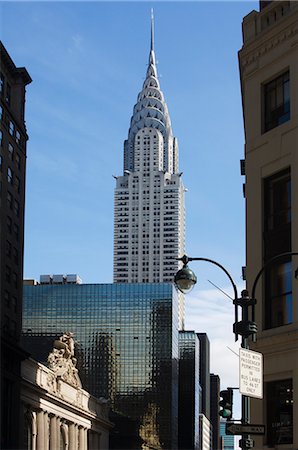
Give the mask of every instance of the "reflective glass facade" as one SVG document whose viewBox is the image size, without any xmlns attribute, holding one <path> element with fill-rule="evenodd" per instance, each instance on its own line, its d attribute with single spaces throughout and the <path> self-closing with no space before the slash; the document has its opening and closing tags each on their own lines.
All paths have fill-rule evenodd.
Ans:
<svg viewBox="0 0 298 450">
<path fill-rule="evenodd" d="M 199 415 L 201 411 L 201 396 L 202 392 L 199 380 L 200 375 L 199 371 L 200 365 L 200 342 L 198 337 L 194 331 L 180 331 L 179 334 L 179 449 L 192 450 L 198 450 L 200 447 L 199 424 Z"/>
<path fill-rule="evenodd" d="M 224 421 L 225 422 L 220 422 L 220 433 L 222 444 L 222 449 L 225 450 L 234 450 L 235 446 L 235 440 L 234 436 L 230 435 L 227 435 L 225 431 L 226 426 L 226 422 Z"/>
<path fill-rule="evenodd" d="M 65 331 L 71 331 L 75 334 L 77 365 L 84 388 L 97 397 L 105 397 L 111 399 L 114 415 L 112 419 L 116 424 L 114 436 L 111 441 L 111 448 L 152 448 L 173 449 L 177 448 L 178 408 L 178 298 L 175 288 L 170 284 L 145 283 L 147 284 L 109 284 L 53 285 L 24 286 L 24 299 L 23 324 L 24 340 L 33 352 L 38 342 L 36 358 L 43 359 L 45 353 L 39 343 L 46 335 L 49 340 Z"/>
</svg>

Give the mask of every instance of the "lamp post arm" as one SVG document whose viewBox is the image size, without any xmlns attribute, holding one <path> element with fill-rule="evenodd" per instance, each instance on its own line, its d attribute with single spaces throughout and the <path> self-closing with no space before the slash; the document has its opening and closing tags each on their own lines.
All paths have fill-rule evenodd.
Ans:
<svg viewBox="0 0 298 450">
<path fill-rule="evenodd" d="M 200 257 L 189 257 L 185 255 L 181 258 L 178 258 L 178 260 L 180 260 L 185 264 L 187 264 L 187 262 L 194 261 L 205 261 L 217 266 L 218 267 L 223 270 L 228 277 L 233 287 L 234 293 L 234 299 L 237 300 L 238 298 L 238 293 L 237 288 L 231 276 L 227 270 L 219 263 L 211 259 Z"/>
<path fill-rule="evenodd" d="M 286 252 L 275 256 L 269 259 L 260 270 L 257 275 L 254 281 L 252 289 L 252 296 L 253 300 L 255 297 L 255 293 L 258 281 L 265 270 L 269 266 L 274 262 L 279 259 L 281 259 L 284 257 L 296 255 L 298 255 L 298 252 Z"/>
</svg>

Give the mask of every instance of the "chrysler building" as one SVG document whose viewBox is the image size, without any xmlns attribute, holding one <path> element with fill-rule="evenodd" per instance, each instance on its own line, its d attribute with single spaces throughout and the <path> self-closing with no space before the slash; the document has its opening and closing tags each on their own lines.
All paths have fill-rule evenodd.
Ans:
<svg viewBox="0 0 298 450">
<path fill-rule="evenodd" d="M 179 267 L 179 262 L 175 259 L 184 254 L 185 236 L 184 188 L 181 175 L 178 171 L 178 140 L 173 136 L 170 118 L 164 96 L 160 88 L 157 72 L 154 48 L 154 24 L 152 15 L 151 24 L 151 42 L 148 66 L 145 80 L 134 107 L 127 139 L 124 143 L 124 174 L 116 178 L 114 221 L 114 283 L 147 283 L 172 282 L 175 274 Z"/>
</svg>

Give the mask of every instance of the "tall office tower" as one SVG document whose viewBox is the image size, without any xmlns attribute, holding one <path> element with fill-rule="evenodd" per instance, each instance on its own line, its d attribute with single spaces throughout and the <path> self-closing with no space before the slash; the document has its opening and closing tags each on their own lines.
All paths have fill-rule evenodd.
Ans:
<svg viewBox="0 0 298 450">
<path fill-rule="evenodd" d="M 114 228 L 114 283 L 144 282 L 172 282 L 175 274 L 179 268 L 179 264 L 176 258 L 184 254 L 184 230 L 185 226 L 184 201 L 184 188 L 181 177 L 182 173 L 178 173 L 178 146 L 177 139 L 173 136 L 170 118 L 164 96 L 160 88 L 155 61 L 153 19 L 151 29 L 151 44 L 148 67 L 142 90 L 139 94 L 134 108 L 127 139 L 124 143 L 124 175 L 117 177 L 115 193 Z"/>
<path fill-rule="evenodd" d="M 218 375 L 214 374 L 210 374 L 210 420 L 212 427 L 212 450 L 221 450 L 220 443 L 220 419 L 219 412 L 220 390 L 220 379 Z"/>
<path fill-rule="evenodd" d="M 24 224 L 25 182 L 26 152 L 26 143 L 28 139 L 24 118 L 25 94 L 25 86 L 32 81 L 25 68 L 17 68 L 1 42 L 0 43 L 0 174 L 0 228 L 1 232 L 0 249 L 0 276 L 1 314 L 1 449 L 19 448 L 18 436 L 19 426 L 21 361 L 25 356 L 19 344 L 21 330 L 22 312 L 23 245 Z"/>
<path fill-rule="evenodd" d="M 194 450 L 199 450 L 200 446 L 199 419 L 199 415 L 201 411 L 201 399 L 202 391 L 199 380 L 199 373 L 200 343 L 195 331 L 179 331 L 179 404 L 178 427 L 178 443 L 179 449 Z"/>
<path fill-rule="evenodd" d="M 89 284 L 59 284 L 24 285 L 24 307 L 23 324 L 24 338 L 35 358 L 40 361 L 47 353 L 46 349 L 33 344 L 51 341 L 53 336 L 59 336 L 66 328 L 75 334 L 77 366 L 83 387 L 95 396 L 109 398 L 114 413 L 111 419 L 115 426 L 111 433 L 110 448 L 121 449 L 177 449 L 178 441 L 178 298 L 176 290 L 171 283 Z"/>
<path fill-rule="evenodd" d="M 227 435 L 225 430 L 226 426 L 226 421 L 221 421 L 220 424 L 220 433 L 221 447 L 219 447 L 223 450 L 234 450 L 235 446 L 235 440 L 234 436 L 230 435 Z M 257 448 L 259 447 L 254 447 Z"/>
<path fill-rule="evenodd" d="M 202 388 L 202 413 L 206 416 L 209 421 L 210 419 L 210 344 L 209 339 L 206 333 L 197 333 L 200 343 L 200 384 Z"/>
<path fill-rule="evenodd" d="M 265 423 L 266 433 L 264 437 L 255 437 L 255 448 L 279 447 L 298 448 L 298 295 L 297 270 L 297 256 L 277 256 L 283 253 L 298 251 L 298 72 L 298 1 L 261 2 L 260 12 L 253 11 L 243 19 L 243 45 L 239 55 L 245 135 L 245 168 L 242 163 L 245 179 L 247 271 L 247 284 L 250 292 L 257 273 L 273 256 L 277 258 L 268 266 L 258 284 L 256 294 L 256 319 L 258 327 L 257 342 L 252 345 L 253 349 L 264 354 L 264 400 L 251 400 L 251 423 Z"/>
</svg>

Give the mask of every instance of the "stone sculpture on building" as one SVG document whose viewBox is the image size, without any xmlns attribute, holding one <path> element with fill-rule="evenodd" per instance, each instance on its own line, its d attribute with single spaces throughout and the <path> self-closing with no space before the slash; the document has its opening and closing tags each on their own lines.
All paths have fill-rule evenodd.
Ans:
<svg viewBox="0 0 298 450">
<path fill-rule="evenodd" d="M 69 332 L 66 332 L 56 340 L 55 339 L 53 349 L 50 353 L 48 357 L 48 364 L 50 369 L 54 371 L 56 376 L 61 378 L 64 381 L 73 386 L 78 387 L 82 387 L 80 379 L 78 375 L 78 370 L 76 367 L 76 363 L 77 361 L 74 355 L 74 344 L 73 333 Z"/>
<path fill-rule="evenodd" d="M 21 397 L 24 413 L 23 417 L 25 433 L 25 440 L 22 447 L 27 450 L 56 450 L 60 448 L 71 450 L 107 450 L 109 446 L 109 434 L 112 424 L 109 420 L 109 401 L 103 398 L 98 399 L 83 390 L 76 366 L 76 359 L 74 355 L 74 341 L 72 332 L 67 332 L 54 341 L 53 348 L 48 357 L 48 367 L 30 358 L 22 362 L 22 384 Z"/>
</svg>

